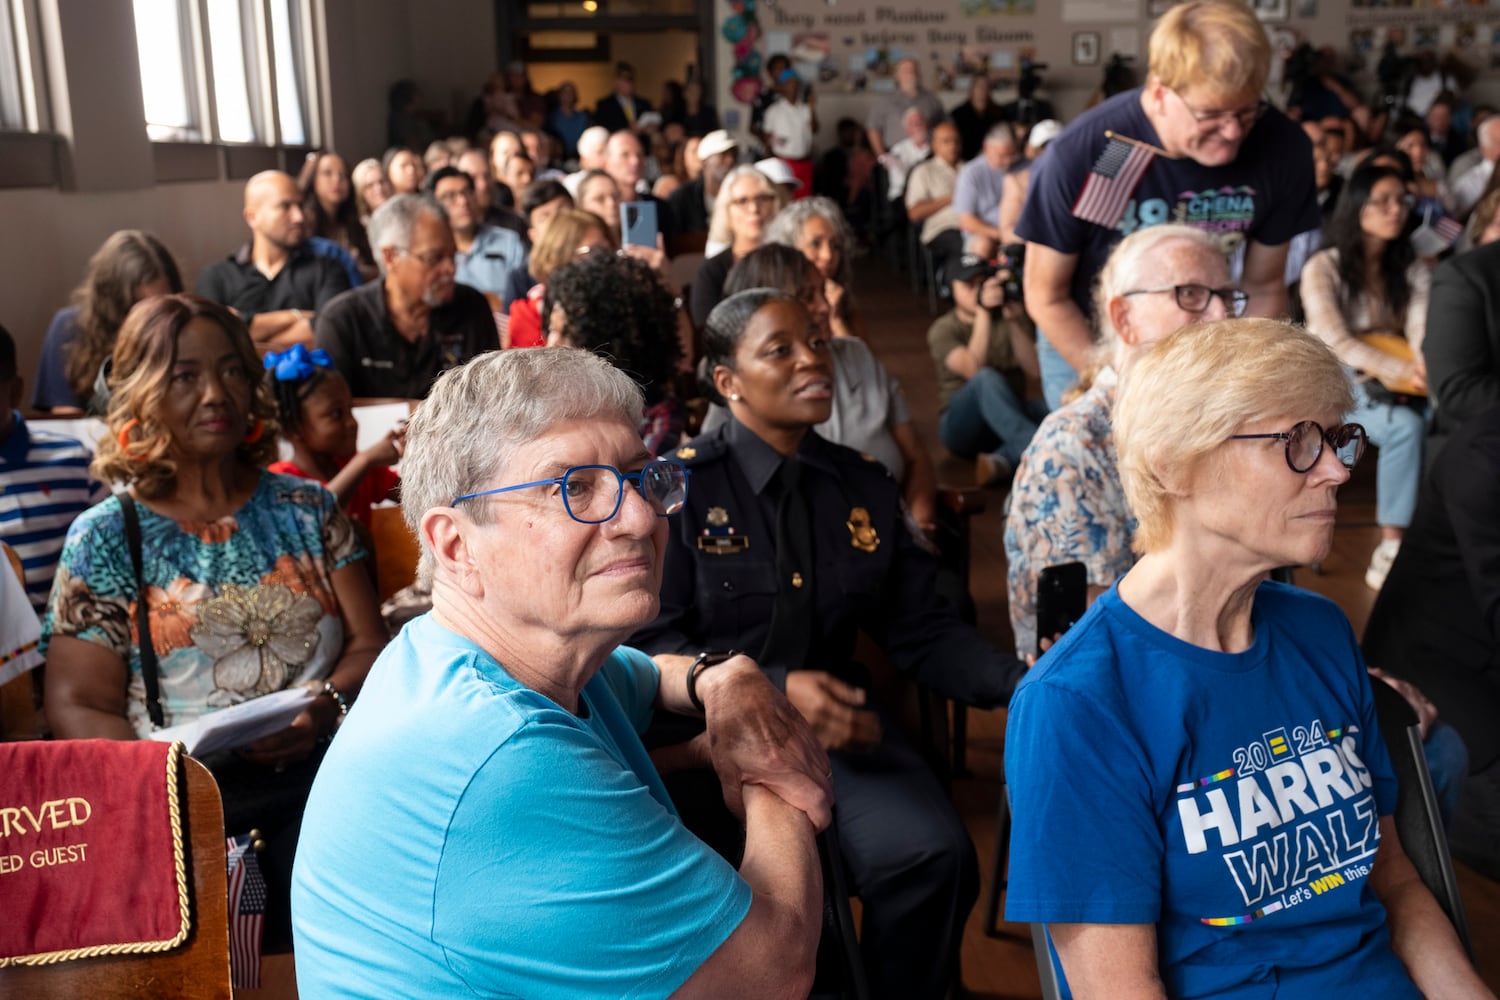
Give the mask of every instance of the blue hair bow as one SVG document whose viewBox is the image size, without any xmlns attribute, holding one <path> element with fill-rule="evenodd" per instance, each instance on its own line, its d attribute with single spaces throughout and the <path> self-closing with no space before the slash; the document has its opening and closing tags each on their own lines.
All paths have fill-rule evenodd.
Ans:
<svg viewBox="0 0 1500 1000">
<path fill-rule="evenodd" d="M 333 369 L 334 365 L 328 353 L 321 349 L 310 351 L 303 345 L 297 344 L 282 352 L 268 352 L 264 359 L 264 369 L 274 372 L 274 379 L 279 382 L 298 381 L 311 377 L 318 368 Z"/>
</svg>

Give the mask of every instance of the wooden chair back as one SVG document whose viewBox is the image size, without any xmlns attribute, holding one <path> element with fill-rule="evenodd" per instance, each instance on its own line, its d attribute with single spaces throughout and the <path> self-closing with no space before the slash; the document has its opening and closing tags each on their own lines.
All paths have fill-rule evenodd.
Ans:
<svg viewBox="0 0 1500 1000">
<path fill-rule="evenodd" d="M 184 755 L 185 791 L 193 926 L 184 945 L 160 954 L 105 956 L 38 966 L 19 966 L 0 969 L 0 996 L 34 998 L 38 1000 L 72 1000 L 85 997 L 103 1000 L 148 997 L 172 997 L 187 1000 L 230 1000 L 232 995 L 229 950 L 226 847 L 221 798 L 214 777 L 202 764 Z"/>
<path fill-rule="evenodd" d="M 376 578 L 378 599 L 383 602 L 396 592 L 414 582 L 421 547 L 406 525 L 401 507 L 376 507 L 371 510 L 372 539 L 376 556 Z"/>
</svg>

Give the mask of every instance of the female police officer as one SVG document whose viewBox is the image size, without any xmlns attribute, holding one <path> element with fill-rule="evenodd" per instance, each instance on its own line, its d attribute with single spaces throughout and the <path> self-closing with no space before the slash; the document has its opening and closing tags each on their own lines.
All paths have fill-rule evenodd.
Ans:
<svg viewBox="0 0 1500 1000">
<path fill-rule="evenodd" d="M 943 997 L 966 917 L 978 891 L 973 846 L 942 790 L 915 750 L 890 728 L 865 693 L 862 671 L 852 658 L 857 630 L 874 638 L 897 668 L 916 675 L 945 696 L 984 708 L 1004 704 L 1024 668 L 968 627 L 933 591 L 936 563 L 912 540 L 901 513 L 899 488 L 878 462 L 818 437 L 811 429 L 829 417 L 834 372 L 827 342 L 800 301 L 772 289 L 750 289 L 728 298 L 709 314 L 704 351 L 716 391 L 727 400 L 732 419 L 675 452 L 691 470 L 693 488 L 669 535 L 659 617 L 631 640 L 646 651 L 698 654 L 737 649 L 750 652 L 811 724 L 832 757 L 843 854 L 864 910 L 861 946 L 872 985 L 894 997 Z M 711 669 L 708 658 L 693 669 Z"/>
</svg>

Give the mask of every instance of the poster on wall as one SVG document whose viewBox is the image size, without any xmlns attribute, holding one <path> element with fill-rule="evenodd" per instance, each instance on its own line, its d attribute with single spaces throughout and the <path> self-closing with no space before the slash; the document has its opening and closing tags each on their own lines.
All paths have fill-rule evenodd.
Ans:
<svg viewBox="0 0 1500 1000">
<path fill-rule="evenodd" d="M 801 79 L 826 89 L 848 92 L 893 92 L 896 66 L 905 59 L 918 59 L 922 85 L 937 92 L 966 88 L 976 75 L 986 75 L 999 86 L 1015 80 L 1025 59 L 1035 59 L 1037 0 L 843 0 L 835 5 L 821 0 L 725 0 L 720 14 L 720 35 L 733 51 L 730 94 L 737 103 L 752 104 L 765 88 L 764 65 L 773 54 L 786 54 Z M 1133 21 L 1141 0 L 1063 0 L 1074 13 L 1091 12 L 1094 20 L 1119 21 L 1122 7 Z M 1067 61 L 1068 36 L 1057 37 L 1057 59 Z"/>
<path fill-rule="evenodd" d="M 1278 22 L 1288 20 L 1288 0 L 1251 0 L 1251 5 L 1258 17 L 1263 21 Z"/>
<path fill-rule="evenodd" d="M 1072 61 L 1074 65 L 1083 66 L 1094 66 L 1099 64 L 1101 39 L 1099 32 L 1077 32 L 1072 37 Z"/>
<path fill-rule="evenodd" d="M 1061 20 L 1066 23 L 1135 22 L 1139 17 L 1140 13 L 1138 0 L 1061 0 Z"/>
</svg>

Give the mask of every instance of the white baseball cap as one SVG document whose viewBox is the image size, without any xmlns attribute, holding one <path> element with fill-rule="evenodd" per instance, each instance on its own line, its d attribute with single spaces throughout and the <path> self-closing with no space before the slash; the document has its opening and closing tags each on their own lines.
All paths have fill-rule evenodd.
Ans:
<svg viewBox="0 0 1500 1000">
<path fill-rule="evenodd" d="M 705 159 L 737 148 L 737 141 L 726 130 L 716 129 L 703 136 L 699 143 L 698 152 L 700 159 Z"/>
<path fill-rule="evenodd" d="M 1058 136 L 1063 130 L 1062 124 L 1053 119 L 1046 119 L 1035 124 L 1028 135 L 1027 144 L 1032 147 L 1039 149 Z"/>
<path fill-rule="evenodd" d="M 757 170 L 768 178 L 773 184 L 780 185 L 784 184 L 791 186 L 795 190 L 799 190 L 803 187 L 802 183 L 788 166 L 778 158 L 772 157 L 757 161 L 754 165 Z"/>
</svg>

